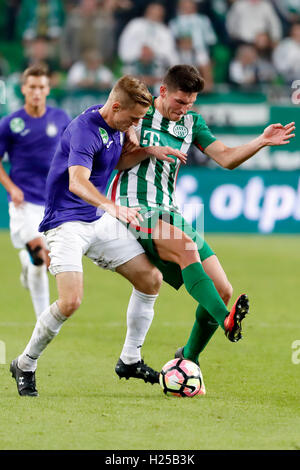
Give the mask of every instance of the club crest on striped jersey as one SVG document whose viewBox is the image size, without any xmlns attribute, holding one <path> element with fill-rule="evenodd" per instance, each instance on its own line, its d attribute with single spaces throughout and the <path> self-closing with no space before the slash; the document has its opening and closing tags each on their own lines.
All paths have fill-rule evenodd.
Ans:
<svg viewBox="0 0 300 470">
<path fill-rule="evenodd" d="M 19 133 L 23 131 L 25 127 L 25 123 L 23 119 L 18 117 L 12 119 L 9 124 L 10 126 L 11 131 L 15 133 Z"/>
<path fill-rule="evenodd" d="M 150 115 L 153 114 L 154 110 L 154 108 L 151 104 L 146 114 L 146 115 Z"/>
<path fill-rule="evenodd" d="M 107 144 L 109 139 L 107 131 L 101 127 L 99 127 L 99 131 L 103 142 L 105 144 Z"/>
<path fill-rule="evenodd" d="M 187 127 L 181 124 L 176 124 L 173 129 L 173 132 L 176 137 L 185 138 L 187 136 L 188 132 L 188 131 Z"/>
</svg>

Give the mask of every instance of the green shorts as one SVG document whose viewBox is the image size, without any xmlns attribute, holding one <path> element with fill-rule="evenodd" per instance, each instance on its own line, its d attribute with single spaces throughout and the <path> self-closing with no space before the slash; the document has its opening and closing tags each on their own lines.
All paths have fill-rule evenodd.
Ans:
<svg viewBox="0 0 300 470">
<path fill-rule="evenodd" d="M 128 226 L 129 229 L 135 236 L 144 249 L 152 263 L 162 272 L 164 281 L 171 285 L 173 287 L 178 290 L 183 283 L 183 280 L 180 266 L 177 264 L 172 262 L 164 261 L 158 255 L 152 236 L 153 229 L 154 229 L 158 220 L 160 219 L 180 229 L 192 239 L 197 245 L 201 261 L 215 254 L 210 247 L 195 229 L 184 219 L 182 215 L 176 212 L 168 211 L 157 208 L 143 206 L 140 212 L 144 220 L 137 229 L 131 226 Z"/>
</svg>

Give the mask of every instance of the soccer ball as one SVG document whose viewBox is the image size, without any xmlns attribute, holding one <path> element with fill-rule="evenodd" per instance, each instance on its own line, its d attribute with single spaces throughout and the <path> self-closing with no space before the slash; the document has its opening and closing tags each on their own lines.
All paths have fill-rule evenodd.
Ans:
<svg viewBox="0 0 300 470">
<path fill-rule="evenodd" d="M 167 395 L 182 397 L 193 397 L 199 393 L 203 382 L 201 371 L 198 365 L 189 360 L 179 358 L 171 360 L 164 365 L 159 376 L 159 381 L 164 393 Z"/>
</svg>

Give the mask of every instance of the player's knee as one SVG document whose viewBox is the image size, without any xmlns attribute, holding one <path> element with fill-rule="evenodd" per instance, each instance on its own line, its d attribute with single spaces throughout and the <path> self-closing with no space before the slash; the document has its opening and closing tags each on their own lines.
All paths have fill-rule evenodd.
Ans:
<svg viewBox="0 0 300 470">
<path fill-rule="evenodd" d="M 73 314 L 76 310 L 78 310 L 81 304 L 81 297 L 77 295 L 73 295 L 75 296 L 71 296 L 66 299 L 60 300 L 59 305 L 60 310 L 62 314 L 68 317 Z"/>
<path fill-rule="evenodd" d="M 153 295 L 158 294 L 162 283 L 163 277 L 160 271 L 156 267 L 152 266 L 152 267 L 146 269 L 139 273 L 135 281 L 134 286 L 136 289 L 146 294 Z"/>
<path fill-rule="evenodd" d="M 149 274 L 150 274 L 149 280 L 148 285 L 149 283 L 149 289 L 151 290 L 151 294 L 158 294 L 159 291 L 163 280 L 163 278 L 162 274 L 157 268 L 153 267 L 153 268 Z"/>
<path fill-rule="evenodd" d="M 44 264 L 43 250 L 42 246 L 39 245 L 33 248 L 27 242 L 26 247 L 29 254 L 33 264 L 36 266 L 40 266 Z"/>
<path fill-rule="evenodd" d="M 180 251 L 179 249 L 178 255 L 180 259 L 180 263 L 178 264 L 184 264 L 188 263 L 199 262 L 200 260 L 197 244 L 193 242 L 191 238 L 184 234 L 184 236 L 181 242 Z"/>
</svg>

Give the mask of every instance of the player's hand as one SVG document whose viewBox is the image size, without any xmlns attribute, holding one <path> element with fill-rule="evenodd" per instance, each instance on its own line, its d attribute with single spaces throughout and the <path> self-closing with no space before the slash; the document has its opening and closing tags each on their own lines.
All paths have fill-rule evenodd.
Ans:
<svg viewBox="0 0 300 470">
<path fill-rule="evenodd" d="M 171 157 L 174 156 L 178 158 L 181 162 L 185 164 L 187 160 L 187 154 L 184 153 L 180 151 L 169 146 L 159 147 L 161 146 L 152 146 L 147 148 L 148 153 L 158 159 L 172 163 L 176 162 L 175 161 L 175 159 Z"/>
<path fill-rule="evenodd" d="M 139 142 L 133 127 L 131 127 L 125 133 L 125 139 L 122 150 L 122 155 L 124 155 L 132 152 L 140 148 Z"/>
<path fill-rule="evenodd" d="M 277 145 L 285 145 L 289 143 L 291 138 L 295 137 L 295 134 L 293 132 L 295 129 L 295 122 L 292 122 L 284 126 L 280 123 L 271 125 L 266 128 L 263 133 L 263 137 L 266 145 L 272 146 Z"/>
<path fill-rule="evenodd" d="M 130 153 L 136 150 L 140 147 L 130 140 L 126 140 L 123 146 L 122 151 L 122 155 Z"/>
<path fill-rule="evenodd" d="M 106 208 L 106 210 L 109 214 L 123 222 L 128 223 L 132 225 L 137 226 L 143 221 L 143 216 L 139 213 L 140 207 L 134 208 L 130 208 L 128 207 L 113 204 Z"/>
<path fill-rule="evenodd" d="M 132 125 L 125 133 L 125 145 L 127 141 L 130 145 L 131 144 L 136 147 L 139 147 L 139 141 L 137 137 L 136 133 Z"/>
<path fill-rule="evenodd" d="M 12 201 L 16 207 L 20 206 L 24 201 L 24 194 L 22 190 L 19 187 L 15 186 L 10 190 L 10 196 Z"/>
</svg>

